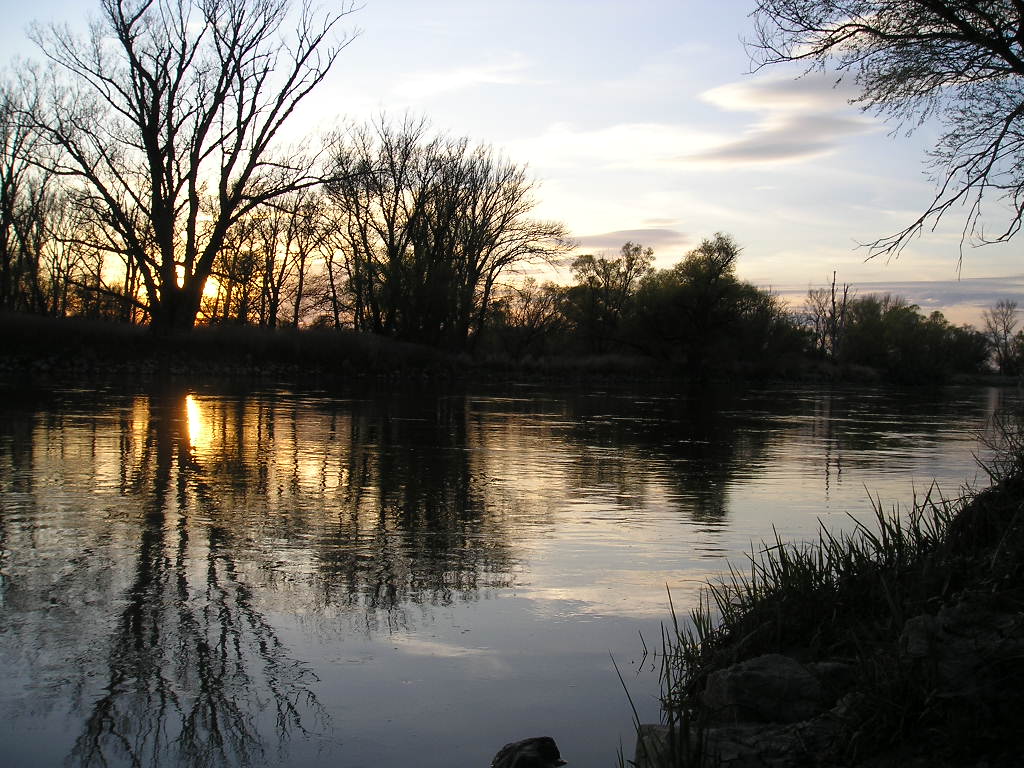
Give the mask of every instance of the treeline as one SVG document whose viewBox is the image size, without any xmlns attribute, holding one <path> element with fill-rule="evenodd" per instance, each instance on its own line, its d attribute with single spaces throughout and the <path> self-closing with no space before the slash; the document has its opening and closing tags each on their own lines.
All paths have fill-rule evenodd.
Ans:
<svg viewBox="0 0 1024 768">
<path fill-rule="evenodd" d="M 325 139 L 331 153 L 318 182 L 283 193 L 239 216 L 225 232 L 197 298 L 196 322 L 273 327 L 318 325 L 369 332 L 457 351 L 470 349 L 487 322 L 502 275 L 524 265 L 554 259 L 572 247 L 563 224 L 531 218 L 535 183 L 524 169 L 487 146 L 475 146 L 467 139 L 432 136 L 425 121 L 407 119 L 395 125 L 383 119 L 373 124 L 350 128 Z M 116 245 L 117 238 L 93 206 L 83 206 L 78 189 L 67 187 L 32 154 L 39 139 L 18 122 L 11 89 L 0 90 L 0 138 L 3 142 L 0 212 L 0 309 L 64 317 L 79 316 L 148 324 L 156 323 L 150 292 L 158 290 L 151 260 L 139 259 Z"/>
<path fill-rule="evenodd" d="M 620 355 L 649 357 L 670 368 L 704 374 L 738 369 L 751 372 L 778 371 L 797 365 L 802 356 L 805 335 L 778 297 L 741 280 L 735 274 L 740 249 L 729 236 L 718 234 L 691 251 L 672 269 L 654 269 L 652 249 L 626 242 L 617 257 L 582 255 L 572 261 L 574 284 L 567 286 L 529 281 L 508 290 L 499 300 L 489 345 L 511 356 Z"/>
<path fill-rule="evenodd" d="M 303 101 L 321 84 L 350 40 L 339 28 L 352 3 L 317 9 L 307 4 L 183 0 L 179 3 L 104 3 L 83 37 L 64 25 L 34 26 L 29 33 L 49 67 L 23 64 L 0 84 L 0 309 L 64 316 L 87 315 L 147 324 L 160 334 L 190 330 L 197 322 L 264 326 L 329 324 L 457 350 L 469 349 L 485 324 L 499 276 L 522 264 L 555 257 L 571 248 L 562 224 L 532 219 L 535 185 L 525 169 L 486 146 L 438 135 L 418 120 L 387 121 L 284 140 L 283 135 Z"/>
<path fill-rule="evenodd" d="M 104 3 L 86 38 L 77 38 L 62 26 L 36 27 L 32 34 L 50 69 L 27 65 L 0 80 L 0 310 L 63 317 L 102 318 L 151 327 L 158 334 L 188 331 L 195 325 L 324 327 L 382 336 L 452 352 L 514 360 L 620 356 L 695 375 L 797 373 L 811 362 L 829 368 L 869 367 L 902 382 L 996 369 L 1011 375 L 1024 369 L 1015 305 L 1005 301 L 989 310 L 984 331 L 952 325 L 894 296 L 853 296 L 848 286 L 812 291 L 801 313 L 736 275 L 740 248 L 725 234 L 708 239 L 669 269 L 655 269 L 652 249 L 628 242 L 618 255 L 578 255 L 571 262 L 572 284 L 565 286 L 522 278 L 543 265 L 560 265 L 575 248 L 564 225 L 534 217 L 536 185 L 525 169 L 486 145 L 435 133 L 421 119 L 380 120 L 285 144 L 277 138 L 302 101 L 324 80 L 347 41 L 334 30 L 351 8 L 324 12 L 307 5 L 185 0 L 177 4 Z"/>
<path fill-rule="evenodd" d="M 653 250 L 627 242 L 616 257 L 584 255 L 573 260 L 574 285 L 566 286 L 530 280 L 505 292 L 499 301 L 487 348 L 516 358 L 614 354 L 654 358 L 668 367 L 694 375 L 737 374 L 805 375 L 809 370 L 828 376 L 881 376 L 891 381 L 907 383 L 940 382 L 953 375 L 999 373 L 1016 376 L 1024 372 L 1024 331 L 1018 330 L 1017 303 L 1003 299 L 983 313 L 984 329 L 952 324 L 938 310 L 926 316 L 905 298 L 888 294 L 857 295 L 850 285 L 809 289 L 804 305 L 794 310 L 774 294 L 737 278 L 736 269 L 740 249 L 730 236 L 718 234 L 690 252 L 671 269 L 653 269 Z"/>
</svg>

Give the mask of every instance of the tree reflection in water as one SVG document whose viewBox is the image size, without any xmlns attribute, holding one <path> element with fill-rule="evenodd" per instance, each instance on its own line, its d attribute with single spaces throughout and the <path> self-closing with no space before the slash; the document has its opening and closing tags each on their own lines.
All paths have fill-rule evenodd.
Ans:
<svg viewBox="0 0 1024 768">
<path fill-rule="evenodd" d="M 260 612 L 234 558 L 237 532 L 224 524 L 200 463 L 192 456 L 183 396 L 174 392 L 149 399 L 149 420 L 141 450 L 135 456 L 129 449 L 121 456 L 132 493 L 144 505 L 133 577 L 107 649 L 108 679 L 103 693 L 93 704 L 72 752 L 72 761 L 84 767 L 122 761 L 132 765 L 156 765 L 165 761 L 182 765 L 246 765 L 263 762 L 266 747 L 260 721 L 269 715 L 280 743 L 296 732 L 307 733 L 308 720 L 319 721 L 323 714 L 313 690 L 314 676 L 302 663 L 290 657 L 275 630 Z"/>
<path fill-rule="evenodd" d="M 866 392 L 787 391 L 784 395 L 750 393 L 741 399 L 593 391 L 473 396 L 415 391 L 344 399 L 273 392 L 231 397 L 167 392 L 137 396 L 64 393 L 56 402 L 0 402 L 0 660 L 9 676 L 0 692 L 0 751 L 12 747 L 21 723 L 58 722 L 77 737 L 53 738 L 74 765 L 286 765 L 290 741 L 315 740 L 290 752 L 317 750 L 335 727 L 347 742 L 378 713 L 349 711 L 351 722 L 328 724 L 325 706 L 344 711 L 343 694 L 381 686 L 375 668 L 316 666 L 333 684 L 325 690 L 300 655 L 322 665 L 326 657 L 298 643 L 321 641 L 348 662 L 351 647 L 378 648 L 392 635 L 446 639 L 436 607 L 478 601 L 511 586 L 523 586 L 527 604 L 596 618 L 655 588 L 645 582 L 648 568 L 676 574 L 676 557 L 696 561 L 727 538 L 738 514 L 754 521 L 766 501 L 748 481 L 777 462 L 800 477 L 824 472 L 825 495 L 839 468 L 892 463 L 892 455 L 931 454 L 930 446 L 988 407 L 969 397 L 955 407 L 888 395 L 865 406 Z M 734 501 L 745 492 L 758 508 L 742 510 Z"/>
<path fill-rule="evenodd" d="M 410 627 L 410 609 L 479 599 L 485 591 L 512 584 L 513 559 L 501 493 L 485 493 L 483 471 L 466 447 L 466 401 L 454 398 L 424 412 L 421 401 L 308 404 L 283 396 L 203 398 L 172 390 L 128 399 L 114 397 L 99 409 L 75 400 L 4 414 L 0 430 L 0 468 L 7 479 L 0 501 L 20 495 L 24 515 L 0 514 L 2 554 L 19 553 L 5 614 L 19 617 L 5 647 L 30 658 L 34 708 L 47 699 L 55 710 L 68 695 L 72 712 L 85 715 L 70 757 L 75 765 L 245 765 L 278 762 L 290 739 L 328 731 L 312 670 L 288 650 L 275 626 L 282 615 L 322 623 L 335 638 L 347 628 L 328 625 L 340 618 L 362 633 L 391 632 Z M 43 547 L 36 534 L 48 526 L 61 532 Z"/>
</svg>

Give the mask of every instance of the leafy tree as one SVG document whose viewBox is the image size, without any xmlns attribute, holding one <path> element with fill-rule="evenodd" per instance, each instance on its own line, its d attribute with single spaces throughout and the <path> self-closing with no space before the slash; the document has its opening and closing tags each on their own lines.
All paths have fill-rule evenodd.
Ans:
<svg viewBox="0 0 1024 768">
<path fill-rule="evenodd" d="M 713 370 L 777 370 L 798 360 L 805 343 L 801 333 L 794 324 L 785 305 L 778 297 L 740 280 L 736 273 L 736 263 L 741 250 L 731 237 L 719 233 L 688 253 L 682 261 L 670 269 L 651 272 L 643 278 L 634 296 L 629 317 L 627 336 L 634 346 L 652 355 L 685 367 L 695 376 L 704 376 Z"/>
<path fill-rule="evenodd" d="M 889 367 L 893 342 L 901 330 L 905 331 L 918 315 L 916 305 L 910 305 L 904 297 L 887 294 L 870 294 L 857 298 L 850 302 L 845 338 L 840 361 L 885 370 Z"/>
<path fill-rule="evenodd" d="M 576 328 L 583 336 L 589 351 L 600 354 L 608 351 L 613 343 L 622 341 L 618 331 L 634 292 L 644 278 L 652 272 L 653 250 L 631 242 L 623 244 L 617 259 L 604 256 L 582 255 L 572 261 L 572 269 L 576 282 L 568 294 L 569 310 Z"/>
<path fill-rule="evenodd" d="M 287 193 L 320 183 L 316 153 L 278 148 L 277 135 L 299 105 L 327 75 L 345 42 L 332 45 L 333 30 L 350 7 L 319 16 L 306 4 L 294 12 L 287 0 L 100 0 L 101 14 L 87 39 L 79 39 L 65 27 L 35 28 L 33 38 L 55 67 L 49 99 L 25 113 L 49 150 L 36 161 L 67 179 L 76 207 L 91 214 L 101 237 L 95 246 L 120 254 L 137 269 L 144 293 L 127 297 L 147 311 L 156 330 L 189 329 L 194 324 L 205 285 L 232 228 L 251 211 Z M 294 35 L 284 34 L 285 25 L 294 25 Z"/>
<path fill-rule="evenodd" d="M 752 48 L 759 66 L 796 61 L 815 68 L 833 67 L 841 73 L 852 73 L 860 89 L 858 101 L 864 108 L 912 129 L 933 116 L 941 123 L 943 132 L 931 154 L 931 168 L 938 189 L 925 211 L 905 229 L 872 243 L 874 254 L 895 254 L 927 226 L 935 226 L 949 209 L 966 205 L 968 213 L 962 236 L 984 242 L 1008 240 L 1019 231 L 1024 213 L 1024 57 L 1024 3 L 1004 0 L 759 0 L 753 13 L 758 32 Z M 993 233 L 984 231 L 980 221 L 983 201 L 993 196 L 1008 204 L 1010 218 Z"/>
<path fill-rule="evenodd" d="M 947 321 L 941 312 L 933 311 L 928 320 L 931 327 L 941 334 L 943 340 L 938 354 L 951 371 L 961 373 L 981 373 L 986 371 L 990 354 L 989 341 L 983 333 L 969 325 L 954 326 Z"/>
<path fill-rule="evenodd" d="M 681 308 L 687 331 L 684 338 L 687 363 L 696 370 L 703 370 L 715 351 L 723 342 L 728 329 L 739 316 L 744 288 L 736 276 L 736 265 L 741 249 L 730 236 L 717 232 L 713 238 L 704 240 L 699 247 L 689 252 L 681 263 L 675 267 L 676 277 L 685 290 L 681 298 Z"/>
<path fill-rule="evenodd" d="M 979 373 L 984 371 L 988 355 L 988 344 L 983 334 L 968 326 L 953 327 L 940 312 L 933 312 L 927 317 L 921 314 L 917 305 L 911 304 L 903 297 L 889 294 L 868 294 L 850 302 L 847 331 L 840 363 L 873 367 L 891 380 L 904 383 L 939 383 L 954 373 Z"/>
</svg>

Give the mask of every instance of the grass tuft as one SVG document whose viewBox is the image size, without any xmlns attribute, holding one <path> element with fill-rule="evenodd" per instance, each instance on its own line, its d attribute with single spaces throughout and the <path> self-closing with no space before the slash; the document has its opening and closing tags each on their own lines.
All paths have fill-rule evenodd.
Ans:
<svg viewBox="0 0 1024 768">
<path fill-rule="evenodd" d="M 970 706 L 936 687 L 935 678 L 900 654 L 899 639 L 909 618 L 937 614 L 943 607 L 966 601 L 991 603 L 994 595 L 1002 608 L 1019 617 L 1024 601 L 1024 430 L 1016 416 L 997 416 L 984 438 L 994 457 L 982 464 L 993 483 L 991 488 L 947 498 L 933 485 L 906 510 L 884 507 L 878 498 L 872 499 L 873 516 L 867 524 L 856 520 L 852 531 L 834 533 L 821 528 L 816 542 L 790 544 L 778 536 L 751 552 L 743 569 L 731 568 L 723 578 L 708 585 L 686 622 L 679 622 L 673 605 L 671 626 L 663 628 L 662 670 L 663 714 L 673 733 L 670 766 L 702 766 L 704 720 L 699 700 L 710 673 L 766 653 L 784 653 L 804 662 L 838 660 L 857 665 L 855 695 L 840 754 L 832 764 L 847 764 L 918 739 L 937 754 L 959 756 L 933 763 L 955 765 L 973 745 L 998 742 L 998 734 L 1016 732 L 1016 719 L 1004 719 L 988 705 Z M 979 725 L 977 711 L 987 713 Z"/>
</svg>

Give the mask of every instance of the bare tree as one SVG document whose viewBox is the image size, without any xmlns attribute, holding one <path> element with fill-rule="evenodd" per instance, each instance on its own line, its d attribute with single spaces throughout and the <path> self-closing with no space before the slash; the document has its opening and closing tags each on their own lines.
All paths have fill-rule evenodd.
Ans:
<svg viewBox="0 0 1024 768">
<path fill-rule="evenodd" d="M 531 219 L 535 185 L 523 168 L 498 155 L 489 147 L 472 147 L 467 139 L 431 137 L 424 121 L 407 118 L 396 127 L 382 119 L 376 124 L 351 130 L 337 156 L 331 194 L 341 220 L 340 230 L 355 327 L 415 341 L 461 348 L 473 342 L 486 323 L 497 278 L 523 264 L 556 258 L 570 247 L 566 230 L 560 223 Z"/>
<path fill-rule="evenodd" d="M 507 350 L 515 357 L 521 357 L 529 350 L 539 348 L 545 340 L 560 330 L 564 326 L 563 304 L 565 292 L 561 287 L 550 281 L 540 284 L 530 276 L 517 285 L 503 286 L 498 292 L 497 304 L 507 326 L 503 335 Z"/>
<path fill-rule="evenodd" d="M 329 219 L 326 214 L 327 200 L 318 190 L 305 189 L 286 197 L 284 209 L 288 216 L 285 238 L 284 253 L 291 264 L 290 273 L 291 279 L 287 287 L 290 304 L 290 323 L 297 328 L 304 315 L 304 301 L 307 297 L 311 278 L 315 279 L 313 262 L 320 257 L 325 258 L 324 251 L 330 244 L 328 229 Z"/>
<path fill-rule="evenodd" d="M 757 66 L 796 61 L 813 68 L 834 68 L 841 73 L 852 73 L 861 91 L 856 103 L 911 130 L 933 116 L 941 122 L 944 132 L 931 153 L 930 167 L 938 190 L 924 212 L 905 229 L 870 244 L 872 255 L 896 255 L 926 227 L 934 228 L 949 209 L 966 207 L 961 245 L 969 239 L 982 243 L 1008 240 L 1019 231 L 1024 210 L 1024 4 L 1015 0 L 759 0 L 754 15 L 757 33 L 753 48 Z M 983 201 L 996 197 L 1008 206 L 1009 216 L 993 233 L 985 231 L 981 218 Z"/>
<path fill-rule="evenodd" d="M 846 329 L 850 319 L 850 311 L 853 300 L 851 296 L 851 286 L 845 283 L 841 286 L 837 286 L 835 270 L 829 288 L 809 289 L 804 306 L 807 326 L 814 336 L 816 350 L 835 361 L 839 358 Z"/>
<path fill-rule="evenodd" d="M 434 151 L 435 143 L 426 139 L 426 121 L 407 118 L 396 127 L 381 118 L 375 125 L 355 127 L 349 131 L 335 158 L 335 175 L 339 180 L 331 185 L 330 192 L 339 216 L 338 232 L 352 304 L 354 329 L 390 335 L 398 334 L 398 306 L 401 293 L 402 264 L 411 248 L 411 227 L 425 191 L 420 183 L 420 167 Z"/>
<path fill-rule="evenodd" d="M 1004 299 L 998 301 L 994 306 L 983 311 L 983 319 L 985 327 L 985 333 L 988 338 L 995 356 L 995 361 L 1000 372 L 1009 374 L 1016 373 L 1017 353 L 1014 333 L 1018 324 L 1018 304 L 1014 301 Z"/>
<path fill-rule="evenodd" d="M 335 28 L 352 7 L 346 3 L 327 15 L 316 15 L 307 4 L 293 11 L 288 0 L 101 0 L 101 15 L 84 41 L 63 27 L 34 28 L 33 39 L 56 66 L 48 102 L 30 115 L 50 150 L 40 162 L 72 181 L 77 204 L 102 223 L 111 245 L 137 266 L 145 293 L 139 300 L 157 330 L 187 329 L 193 326 L 207 279 L 232 226 L 253 209 L 284 194 L 318 183 L 317 153 L 295 148 L 286 152 L 277 145 L 278 133 L 303 99 L 322 82 L 348 39 L 335 37 Z"/>
<path fill-rule="evenodd" d="M 20 116 L 26 110 L 34 107 L 39 91 L 23 79 L 6 78 L 0 82 L 0 308 L 33 311 L 46 311 L 41 260 L 47 239 L 48 220 L 55 211 L 54 179 L 50 174 L 41 171 L 32 164 L 40 138 Z"/>
</svg>

